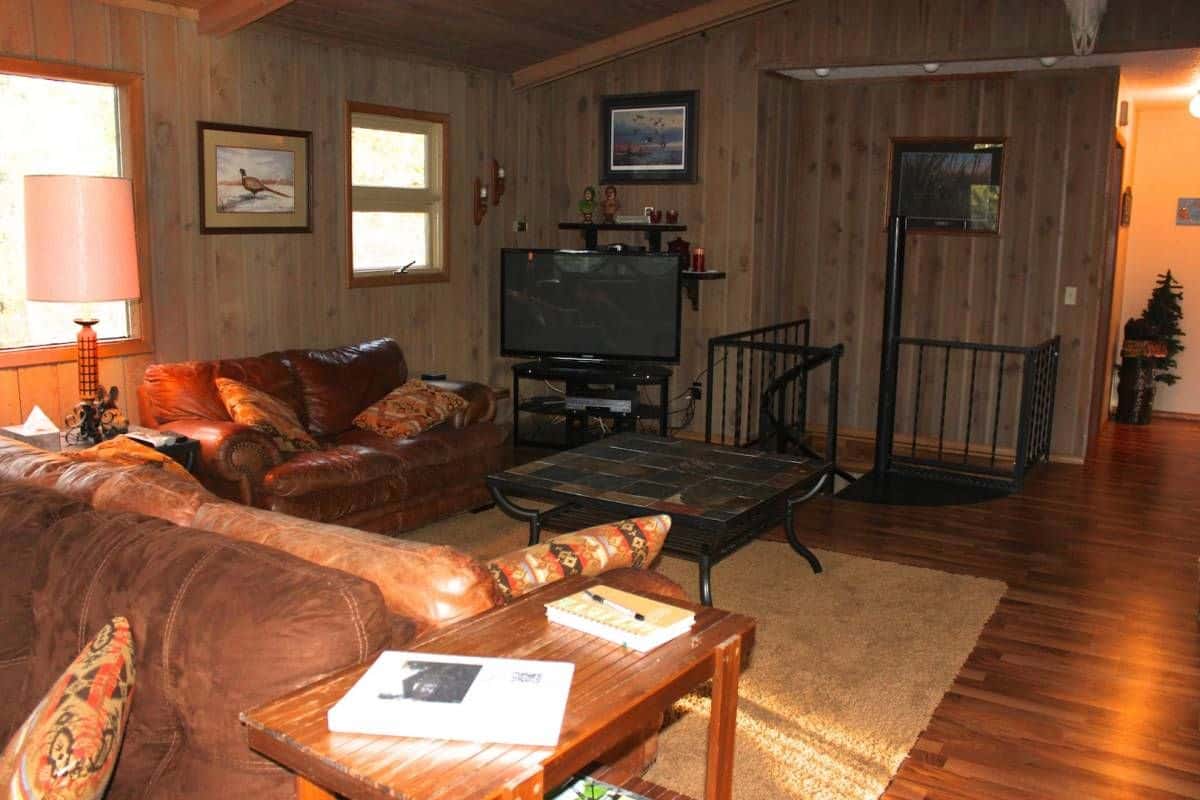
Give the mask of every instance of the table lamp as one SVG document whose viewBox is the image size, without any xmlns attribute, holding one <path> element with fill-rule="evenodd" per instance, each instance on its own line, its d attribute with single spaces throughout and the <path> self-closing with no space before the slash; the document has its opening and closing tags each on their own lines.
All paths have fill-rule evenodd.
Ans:
<svg viewBox="0 0 1200 800">
<path fill-rule="evenodd" d="M 140 290 L 131 180 L 123 178 L 62 175 L 32 175 L 24 177 L 27 297 L 31 301 L 87 303 L 138 299 Z M 98 382 L 98 341 L 93 327 L 99 320 L 86 317 L 73 320 L 81 326 L 77 336 L 80 403 L 67 418 L 67 441 L 96 443 L 124 431 L 124 419 L 116 407 L 116 386 L 107 392 Z"/>
</svg>

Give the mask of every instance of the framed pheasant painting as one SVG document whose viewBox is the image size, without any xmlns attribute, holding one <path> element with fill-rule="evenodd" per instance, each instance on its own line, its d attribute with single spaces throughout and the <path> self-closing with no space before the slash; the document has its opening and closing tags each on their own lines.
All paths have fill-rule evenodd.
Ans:
<svg viewBox="0 0 1200 800">
<path fill-rule="evenodd" d="M 201 232 L 205 234 L 234 233 L 311 233 L 311 132 L 255 127 L 198 121 Z"/>
</svg>

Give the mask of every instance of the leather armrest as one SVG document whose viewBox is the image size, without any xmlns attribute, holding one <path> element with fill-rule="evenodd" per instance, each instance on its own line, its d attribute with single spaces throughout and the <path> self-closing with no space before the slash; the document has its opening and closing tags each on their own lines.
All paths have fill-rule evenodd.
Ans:
<svg viewBox="0 0 1200 800">
<path fill-rule="evenodd" d="M 224 480 L 256 486 L 260 484 L 265 473 L 283 461 L 280 451 L 268 435 L 249 426 L 233 422 L 192 419 L 181 419 L 165 424 L 162 429 L 197 439 L 200 444 L 200 465 L 202 472 Z"/>
<path fill-rule="evenodd" d="M 454 417 L 453 424 L 455 428 L 461 428 L 476 422 L 489 422 L 494 420 L 496 415 L 496 398 L 489 386 L 472 382 L 442 381 L 427 381 L 428 384 L 459 395 L 468 401 L 468 407 Z"/>
</svg>

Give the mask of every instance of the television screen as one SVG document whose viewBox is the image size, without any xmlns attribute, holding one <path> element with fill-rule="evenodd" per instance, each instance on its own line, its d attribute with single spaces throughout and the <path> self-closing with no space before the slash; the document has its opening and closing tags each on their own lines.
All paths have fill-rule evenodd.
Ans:
<svg viewBox="0 0 1200 800">
<path fill-rule="evenodd" d="M 547 356 L 642 361 L 678 362 L 680 349 L 680 317 L 679 262 L 676 254 L 584 251 L 506 249 L 502 251 L 501 292 L 501 351 L 505 356 Z"/>
</svg>

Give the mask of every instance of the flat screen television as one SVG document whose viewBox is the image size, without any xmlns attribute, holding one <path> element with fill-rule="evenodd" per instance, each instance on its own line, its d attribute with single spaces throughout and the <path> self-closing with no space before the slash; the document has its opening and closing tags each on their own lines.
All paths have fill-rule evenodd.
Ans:
<svg viewBox="0 0 1200 800">
<path fill-rule="evenodd" d="M 634 362 L 678 362 L 680 354 L 680 328 L 681 312 L 679 262 L 677 254 L 533 249 L 503 249 L 501 261 L 501 351 L 504 356 L 527 356 Z"/>
</svg>

